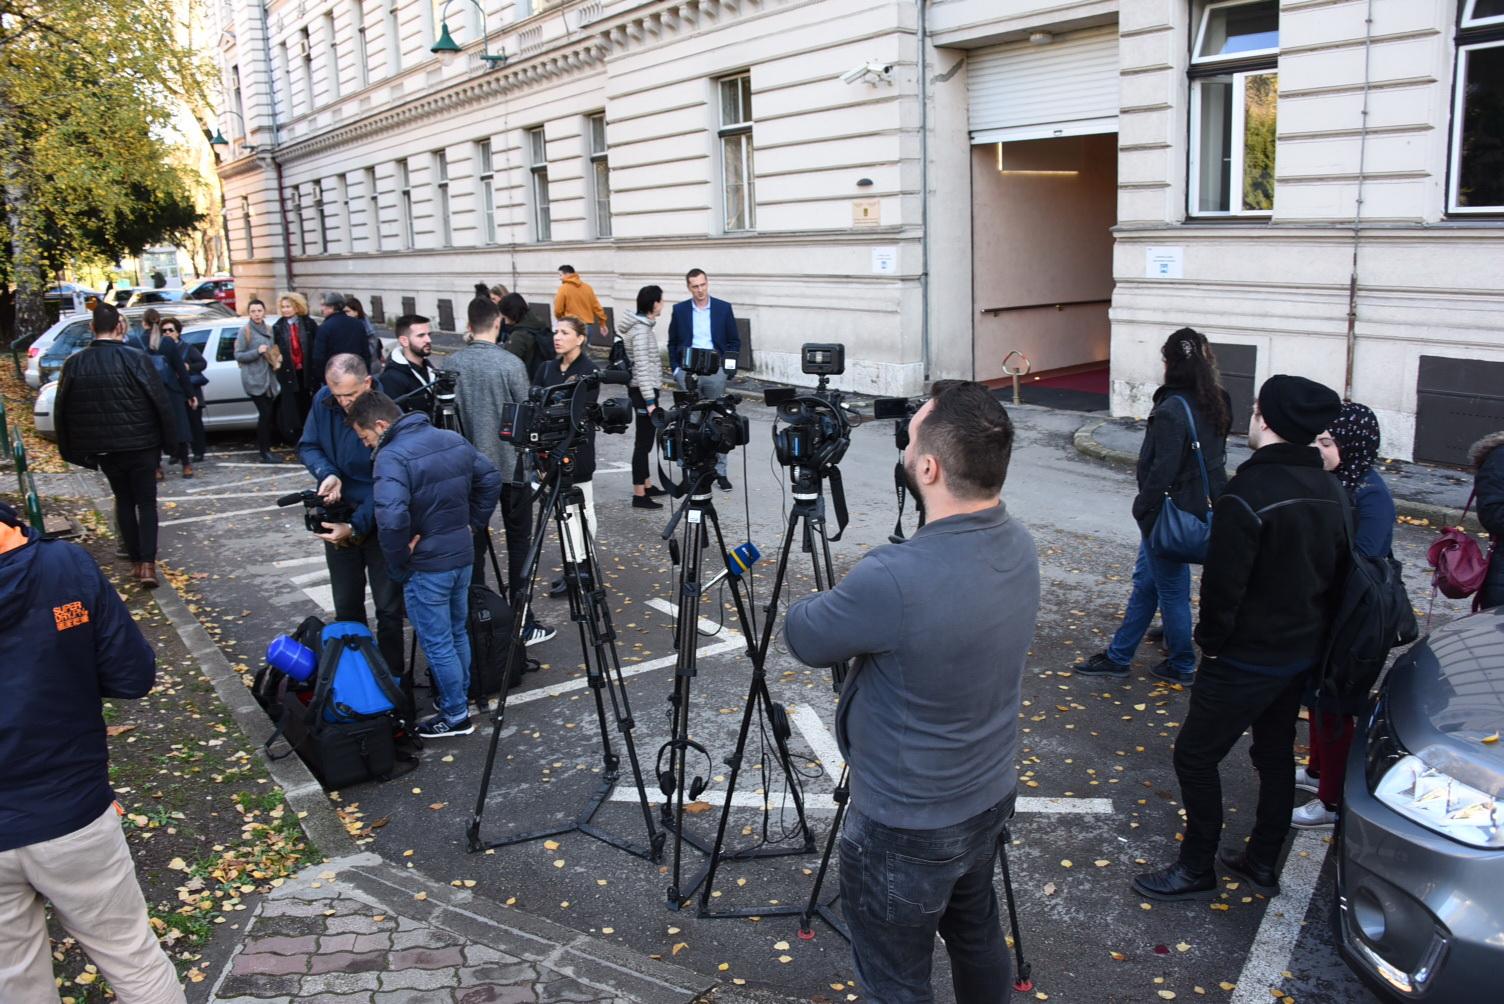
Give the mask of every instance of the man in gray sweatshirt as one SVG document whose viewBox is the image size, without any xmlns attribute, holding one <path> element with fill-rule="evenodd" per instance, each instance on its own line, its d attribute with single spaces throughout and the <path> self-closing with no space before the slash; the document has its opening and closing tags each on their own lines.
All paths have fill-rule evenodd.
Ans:
<svg viewBox="0 0 1504 1004">
<path fill-rule="evenodd" d="M 950 381 L 936 384 L 931 397 L 913 418 L 903 465 L 910 490 L 921 498 L 930 521 L 907 542 L 875 548 L 834 589 L 792 603 L 784 624 L 790 653 L 809 666 L 856 660 L 842 691 L 836 722 L 837 740 L 851 770 L 851 803 L 841 840 L 840 888 L 860 985 L 867 997 L 889 1004 L 933 1001 L 930 985 L 934 936 L 940 932 L 950 957 L 956 1001 L 1003 1002 L 1011 992 L 1010 963 L 992 883 L 997 840 L 1013 808 L 1017 784 L 1015 760 L 1021 680 L 1038 613 L 1040 586 L 1037 554 L 1029 532 L 1009 515 L 999 496 L 1011 453 L 1014 431 L 1005 409 L 978 383 Z"/>
</svg>

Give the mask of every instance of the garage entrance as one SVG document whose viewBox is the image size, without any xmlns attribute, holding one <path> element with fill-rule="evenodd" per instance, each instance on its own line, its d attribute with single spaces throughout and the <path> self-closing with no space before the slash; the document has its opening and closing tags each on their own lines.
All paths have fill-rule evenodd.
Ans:
<svg viewBox="0 0 1504 1004">
<path fill-rule="evenodd" d="M 976 51 L 968 68 L 972 152 L 973 330 L 974 372 L 981 381 L 1005 379 L 1003 359 L 1014 350 L 1028 357 L 1034 374 L 1025 385 L 1071 392 L 1057 402 L 1066 407 L 1106 407 L 1110 338 L 1108 314 L 1112 293 L 1112 229 L 1116 222 L 1118 70 L 1116 25 L 1055 36 L 1038 31 L 1031 39 Z"/>
</svg>

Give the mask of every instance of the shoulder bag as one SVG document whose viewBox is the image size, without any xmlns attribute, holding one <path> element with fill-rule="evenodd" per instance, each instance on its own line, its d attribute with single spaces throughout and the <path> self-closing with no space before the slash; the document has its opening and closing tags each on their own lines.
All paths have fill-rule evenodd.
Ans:
<svg viewBox="0 0 1504 1004">
<path fill-rule="evenodd" d="M 1439 538 L 1431 544 L 1428 550 L 1428 562 L 1434 570 L 1433 586 L 1448 598 L 1461 599 L 1473 595 L 1483 586 L 1488 568 L 1488 562 L 1476 540 L 1461 527 L 1477 493 L 1475 487 L 1464 508 L 1456 526 L 1442 528 Z"/>
<path fill-rule="evenodd" d="M 1212 516 L 1209 478 L 1193 415 L 1183 396 L 1174 395 L 1185 411 L 1189 429 L 1191 449 L 1199 466 L 1207 508 L 1203 515 L 1188 513 L 1178 507 L 1166 489 L 1163 504 L 1150 533 L 1148 543 L 1150 551 L 1161 558 L 1187 563 L 1201 564 L 1205 561 L 1210 538 Z"/>
</svg>

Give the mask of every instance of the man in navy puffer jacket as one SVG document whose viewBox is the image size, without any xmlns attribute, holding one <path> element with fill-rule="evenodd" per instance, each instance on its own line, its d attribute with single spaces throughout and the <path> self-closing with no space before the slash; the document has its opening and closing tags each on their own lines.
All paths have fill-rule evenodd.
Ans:
<svg viewBox="0 0 1504 1004">
<path fill-rule="evenodd" d="M 467 711 L 471 654 L 467 631 L 468 600 L 474 556 L 473 532 L 488 525 L 501 493 L 502 479 L 495 466 L 458 433 L 434 428 L 422 411 L 404 415 L 392 400 L 376 390 L 357 398 L 350 410 L 350 424 L 363 443 L 375 450 L 373 497 L 378 538 L 391 578 L 402 583 L 408 616 L 430 665 L 435 685 L 436 714 L 417 724 L 418 734 L 428 739 L 467 734 L 474 730 Z"/>
<path fill-rule="evenodd" d="M 42 540 L 21 525 L 13 508 L 0 504 L 0 666 L 5 666 L 6 698 L 0 702 L 0 968 L 0 1002 L 57 1001 L 44 905 L 48 901 L 60 923 L 85 949 L 122 1001 L 180 1004 L 185 998 L 173 968 L 153 935 L 109 782 L 106 734 L 101 698 L 143 698 L 155 684 L 155 656 L 115 590 L 86 551 L 70 543 Z"/>
</svg>

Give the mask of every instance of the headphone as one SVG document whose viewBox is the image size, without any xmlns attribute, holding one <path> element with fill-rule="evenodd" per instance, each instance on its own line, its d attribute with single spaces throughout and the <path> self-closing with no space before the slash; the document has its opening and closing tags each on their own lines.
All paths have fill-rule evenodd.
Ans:
<svg viewBox="0 0 1504 1004">
<path fill-rule="evenodd" d="M 658 779 L 659 787 L 665 798 L 672 798 L 677 786 L 677 779 L 673 771 L 664 769 L 663 762 L 664 753 L 673 749 L 696 750 L 705 758 L 707 766 L 706 774 L 693 776 L 688 789 L 687 796 L 690 801 L 698 800 L 708 786 L 707 777 L 713 769 L 713 760 L 704 746 L 694 740 L 686 738 L 666 742 L 660 748 L 655 769 Z"/>
</svg>

